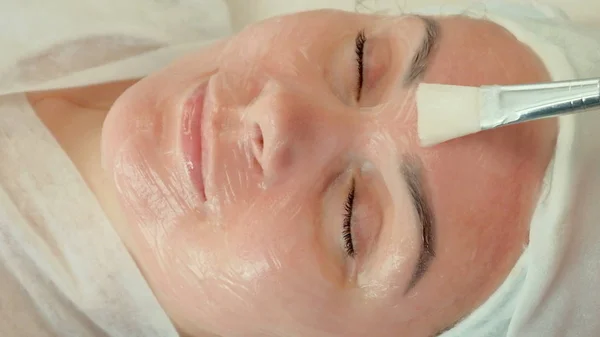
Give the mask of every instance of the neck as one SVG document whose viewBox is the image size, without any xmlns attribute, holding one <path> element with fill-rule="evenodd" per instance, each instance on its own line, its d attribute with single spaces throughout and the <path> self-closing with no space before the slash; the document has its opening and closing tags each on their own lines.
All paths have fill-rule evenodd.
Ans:
<svg viewBox="0 0 600 337">
<path fill-rule="evenodd" d="M 28 94 L 28 99 L 37 115 L 46 126 L 69 157 L 84 180 L 95 195 L 112 224 L 123 223 L 123 216 L 117 203 L 116 192 L 112 179 L 102 170 L 100 150 L 102 127 L 104 121 L 110 108 L 119 96 L 136 81 L 125 81 L 79 88 L 50 91 Z"/>
<path fill-rule="evenodd" d="M 123 236 L 120 226 L 126 223 L 125 218 L 117 201 L 117 192 L 112 178 L 102 169 L 100 152 L 102 127 L 109 110 L 120 95 L 137 81 L 125 81 L 81 88 L 35 93 L 29 93 L 27 97 L 35 112 L 52 134 L 69 157 L 88 186 L 95 195 L 106 216 L 124 242 L 132 242 Z"/>
</svg>

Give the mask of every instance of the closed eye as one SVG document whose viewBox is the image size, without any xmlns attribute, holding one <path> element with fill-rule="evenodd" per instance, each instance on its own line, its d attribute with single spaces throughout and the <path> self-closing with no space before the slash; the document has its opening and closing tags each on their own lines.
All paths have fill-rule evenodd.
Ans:
<svg viewBox="0 0 600 337">
<path fill-rule="evenodd" d="M 361 97 L 361 93 L 363 85 L 364 75 L 364 50 L 366 41 L 367 41 L 364 30 L 360 30 L 358 34 L 355 39 L 355 48 L 357 67 L 357 86 L 356 93 L 357 101 L 359 101 Z"/>
</svg>

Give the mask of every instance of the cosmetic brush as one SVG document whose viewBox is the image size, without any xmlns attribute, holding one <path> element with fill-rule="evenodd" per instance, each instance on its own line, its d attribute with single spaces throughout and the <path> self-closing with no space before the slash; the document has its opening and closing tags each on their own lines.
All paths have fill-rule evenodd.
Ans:
<svg viewBox="0 0 600 337">
<path fill-rule="evenodd" d="M 422 146 L 432 146 L 446 141 L 482 131 L 519 123 L 577 113 L 585 112 L 596 109 L 600 112 L 600 78 L 592 79 L 506 86 L 497 85 L 474 87 L 423 83 L 418 87 L 416 96 L 418 115 L 418 131 Z"/>
</svg>

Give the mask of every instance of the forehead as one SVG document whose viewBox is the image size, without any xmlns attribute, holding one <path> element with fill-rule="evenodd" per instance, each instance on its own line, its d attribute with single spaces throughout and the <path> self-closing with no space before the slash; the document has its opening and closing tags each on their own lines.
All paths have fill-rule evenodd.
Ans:
<svg viewBox="0 0 600 337">
<path fill-rule="evenodd" d="M 461 16 L 436 17 L 441 27 L 441 37 L 438 44 L 436 57 L 432 60 L 429 73 L 424 77 L 424 82 L 460 85 L 473 86 L 492 84 L 510 84 L 516 81 L 523 83 L 534 82 L 538 80 L 540 74 L 546 73 L 544 66 L 541 62 L 528 62 L 536 59 L 532 50 L 518 41 L 511 33 L 502 27 L 490 21 Z"/>
</svg>

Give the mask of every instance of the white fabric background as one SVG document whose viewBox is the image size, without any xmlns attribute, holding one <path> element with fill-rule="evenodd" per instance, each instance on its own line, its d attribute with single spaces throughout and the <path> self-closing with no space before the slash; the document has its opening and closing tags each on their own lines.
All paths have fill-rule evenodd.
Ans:
<svg viewBox="0 0 600 337">
<path fill-rule="evenodd" d="M 332 8 L 352 11 L 356 8 L 363 9 L 371 9 L 376 11 L 399 8 L 406 11 L 417 9 L 421 7 L 433 5 L 471 5 L 476 6 L 481 2 L 476 0 L 226 0 L 230 6 L 233 28 L 237 30 L 249 23 L 275 15 L 316 8 Z M 596 0 L 536 0 L 540 3 L 557 6 L 569 14 L 573 20 L 597 25 L 600 17 L 600 1 Z M 532 2 L 528 0 L 505 0 L 515 2 Z"/>
</svg>

